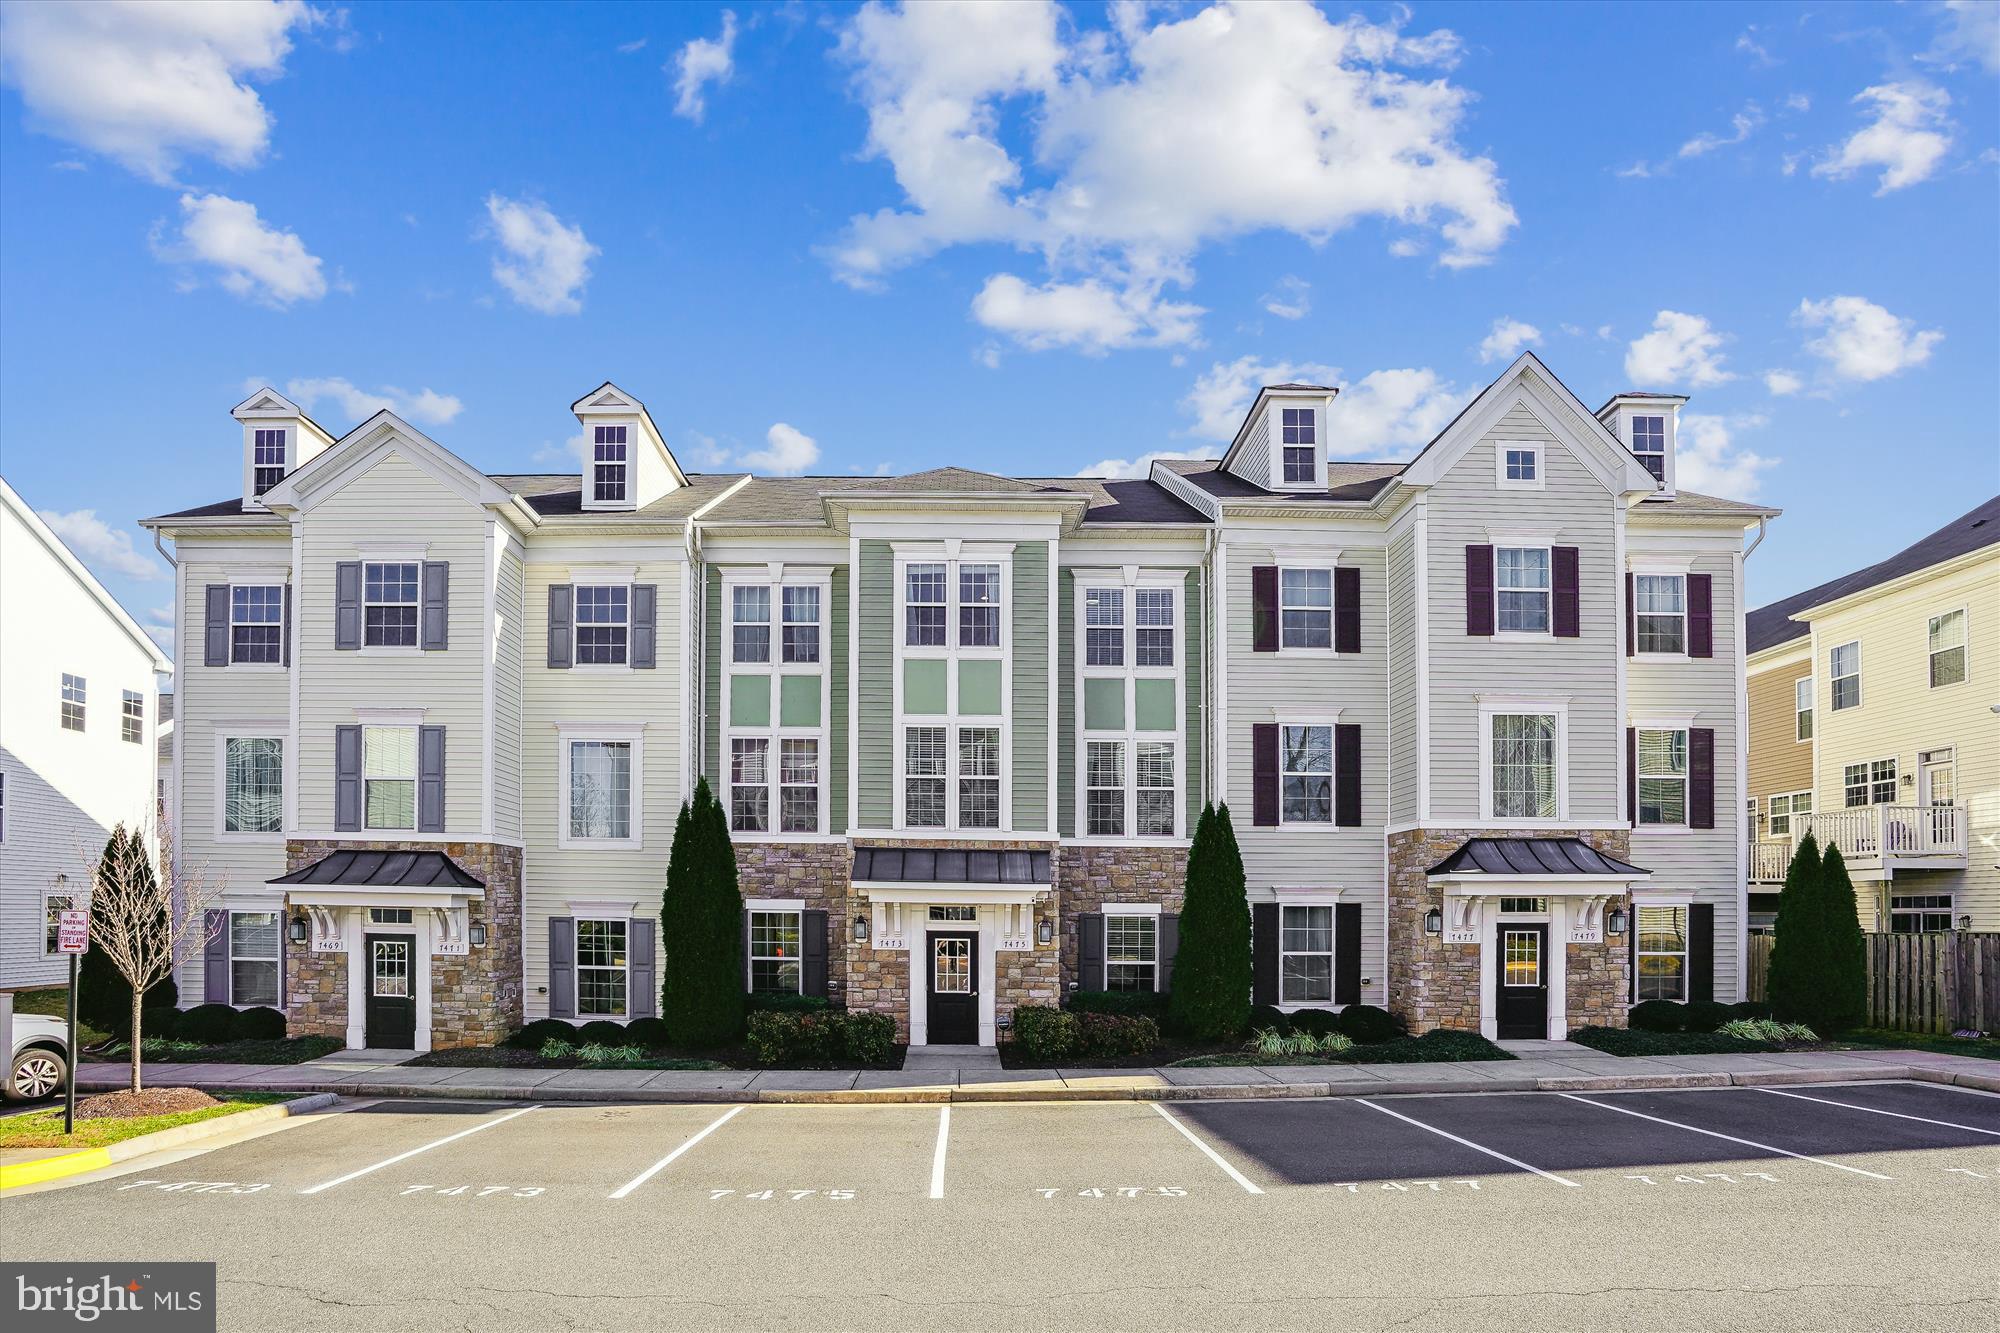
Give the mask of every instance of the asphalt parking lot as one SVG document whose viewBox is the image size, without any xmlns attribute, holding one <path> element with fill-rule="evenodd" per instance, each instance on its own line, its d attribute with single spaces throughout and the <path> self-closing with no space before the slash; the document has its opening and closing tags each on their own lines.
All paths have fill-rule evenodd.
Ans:
<svg viewBox="0 0 2000 1333">
<path fill-rule="evenodd" d="M 901 1327 L 1263 1327 L 1299 1324 L 1486 1326 L 1496 1318 L 1597 1326 L 2000 1328 L 2000 1097 L 1924 1083 L 1620 1093 L 1447 1095 L 1257 1101 L 832 1106 L 584 1105 L 393 1101 L 358 1104 L 212 1151 L 5 1200 L 8 1258 L 216 1259 L 224 1328 L 838 1327 L 892 1321 Z"/>
</svg>

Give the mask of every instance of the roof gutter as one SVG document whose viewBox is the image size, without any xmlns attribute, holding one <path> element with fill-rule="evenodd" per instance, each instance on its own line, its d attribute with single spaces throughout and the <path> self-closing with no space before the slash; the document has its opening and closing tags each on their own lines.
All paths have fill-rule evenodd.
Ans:
<svg viewBox="0 0 2000 1333">
<path fill-rule="evenodd" d="M 1757 535 L 1743 551 L 1743 558 L 1747 560 L 1750 555 L 1754 552 L 1765 538 L 1768 530 L 1768 517 L 1760 515 L 1757 520 Z"/>
<path fill-rule="evenodd" d="M 155 527 L 151 529 L 156 550 L 162 559 L 166 561 L 173 568 L 178 568 L 178 562 L 173 556 L 168 554 L 163 544 L 162 533 L 159 528 Z"/>
</svg>

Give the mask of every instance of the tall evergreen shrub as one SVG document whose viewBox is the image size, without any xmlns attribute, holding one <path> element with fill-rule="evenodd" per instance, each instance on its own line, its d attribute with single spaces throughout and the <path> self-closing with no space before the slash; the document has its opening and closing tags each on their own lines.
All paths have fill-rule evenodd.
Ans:
<svg viewBox="0 0 2000 1333">
<path fill-rule="evenodd" d="M 1800 842 L 1789 866 L 1780 896 L 1768 973 L 1766 998 L 1775 1016 L 1791 1021 L 1804 1021 L 1799 1014 L 1811 1005 L 1809 994 L 1820 935 L 1820 885 L 1822 873 L 1821 854 L 1815 837 L 1809 832 Z"/>
<path fill-rule="evenodd" d="M 1867 1018 L 1866 942 L 1860 925 L 1856 893 L 1838 846 L 1829 846 L 1822 864 L 1820 917 L 1824 943 L 1823 984 L 1817 989 L 1818 1021 L 1806 1020 L 1820 1036 L 1829 1036 L 1861 1025 Z"/>
<path fill-rule="evenodd" d="M 1176 1030 L 1196 1040 L 1219 1040 L 1238 1036 L 1249 1022 L 1252 978 L 1250 919 L 1242 860 L 1226 805 L 1205 807 L 1196 828 L 1187 863 L 1187 878 L 1169 1014 Z"/>
<path fill-rule="evenodd" d="M 742 1033 L 746 987 L 742 950 L 742 902 L 726 814 L 703 777 L 677 820 L 660 917 L 664 950 L 660 1014 L 673 1043 L 692 1046 L 714 1046 L 735 1040 Z"/>
</svg>

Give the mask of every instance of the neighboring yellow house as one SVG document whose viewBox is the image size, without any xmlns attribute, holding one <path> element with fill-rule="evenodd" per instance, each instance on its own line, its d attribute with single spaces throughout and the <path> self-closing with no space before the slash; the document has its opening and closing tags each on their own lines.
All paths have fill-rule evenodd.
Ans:
<svg viewBox="0 0 2000 1333">
<path fill-rule="evenodd" d="M 1768 929 L 1792 846 L 1807 829 L 1841 848 L 1856 884 L 1864 930 L 2000 930 L 2000 497 L 1995 497 L 1889 559 L 1750 613 L 1747 620 L 1748 786 L 1753 805 L 1750 898 L 1752 929 Z"/>
</svg>

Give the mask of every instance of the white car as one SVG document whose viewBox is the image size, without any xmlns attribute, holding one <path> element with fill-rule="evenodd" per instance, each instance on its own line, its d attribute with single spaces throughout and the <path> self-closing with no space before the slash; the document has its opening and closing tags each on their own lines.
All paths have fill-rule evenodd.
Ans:
<svg viewBox="0 0 2000 1333">
<path fill-rule="evenodd" d="M 67 1070 L 68 1028 L 63 1018 L 16 1014 L 13 1019 L 13 1046 L 7 1079 L 0 1086 L 0 1096 L 9 1101 L 33 1101 L 62 1093 Z"/>
</svg>

